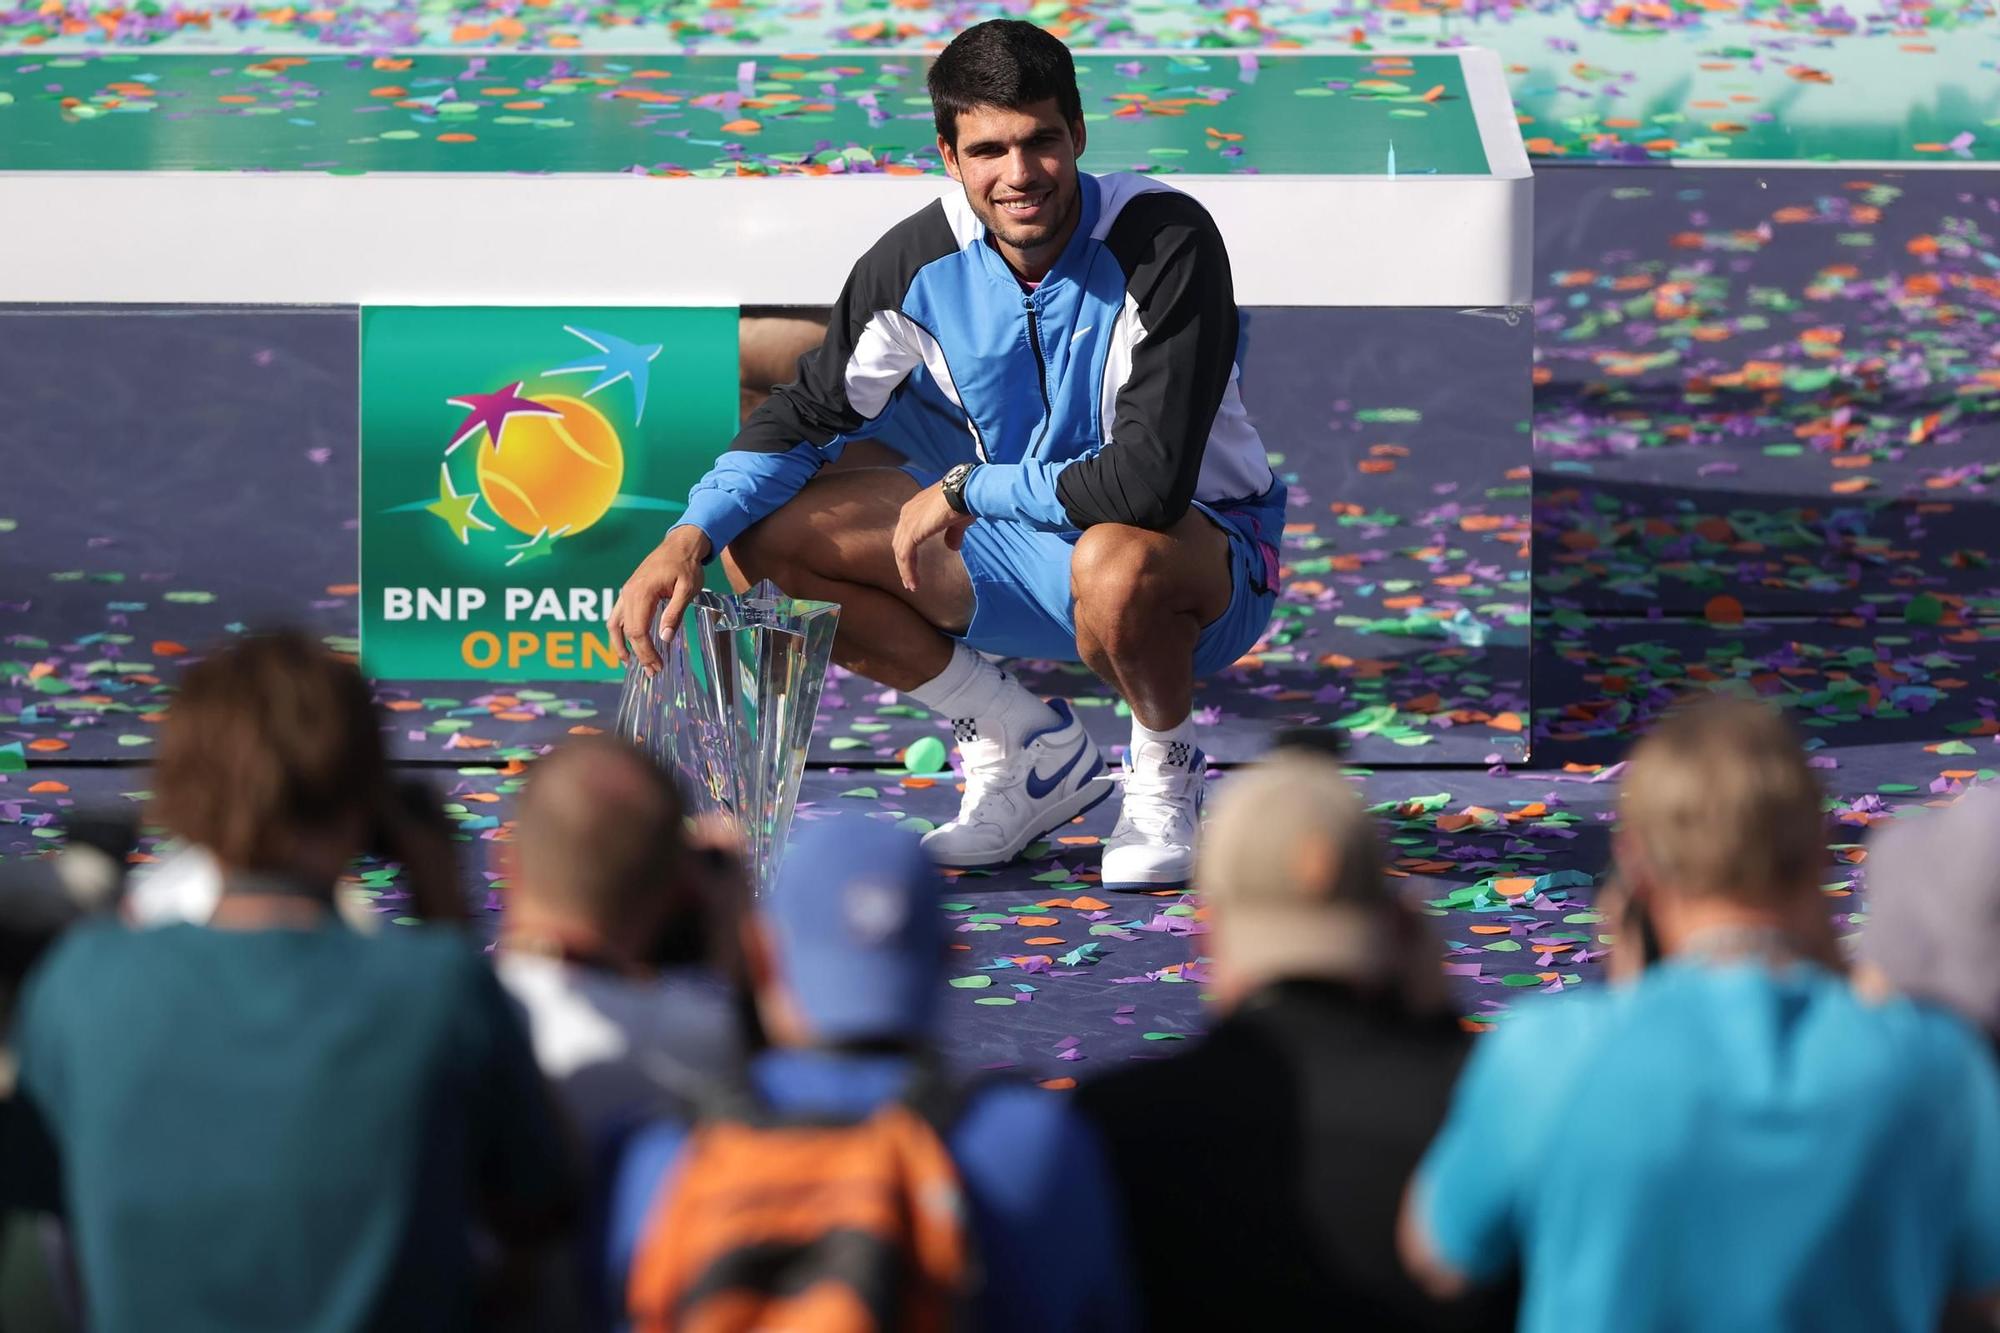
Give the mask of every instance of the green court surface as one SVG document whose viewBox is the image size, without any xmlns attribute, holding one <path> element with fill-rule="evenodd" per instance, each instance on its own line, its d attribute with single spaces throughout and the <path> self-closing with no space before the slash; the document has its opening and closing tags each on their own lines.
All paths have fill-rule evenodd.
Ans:
<svg viewBox="0 0 2000 1333">
<path fill-rule="evenodd" d="M 124 53 L 81 56 L 0 56 L 0 171 L 121 172 L 201 170 L 432 173 L 469 172 L 694 174 L 940 173 L 921 56 L 841 53 L 819 55 L 571 56 L 540 54 L 359 56 Z M 1207 174 L 1481 176 L 1490 170 L 1461 60 L 1454 54 L 1189 54 L 1087 56 L 1077 62 L 1090 139 L 1084 164 L 1091 169 Z M 1504 98 L 1496 97 L 1497 125 L 1505 126 Z"/>
</svg>

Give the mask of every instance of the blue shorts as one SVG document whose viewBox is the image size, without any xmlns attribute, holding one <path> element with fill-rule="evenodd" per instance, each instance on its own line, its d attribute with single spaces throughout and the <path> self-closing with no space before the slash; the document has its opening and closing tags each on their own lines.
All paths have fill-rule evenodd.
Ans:
<svg viewBox="0 0 2000 1333">
<path fill-rule="evenodd" d="M 1071 559 L 1079 531 L 1050 532 L 1002 519 L 979 519 L 966 530 L 960 551 L 975 597 L 974 613 L 965 633 L 956 636 L 972 648 L 1009 657 L 1077 662 L 1075 607 L 1070 585 Z M 1216 524 L 1228 538 L 1232 585 L 1230 605 L 1200 632 L 1193 665 L 1197 678 L 1217 674 L 1251 650 L 1269 625 L 1277 598 L 1278 578 L 1275 531 L 1265 531 L 1269 516 L 1261 509 L 1218 510 L 1196 501 L 1194 507 Z M 935 483 L 942 473 L 912 462 L 901 468 L 923 488 Z"/>
</svg>

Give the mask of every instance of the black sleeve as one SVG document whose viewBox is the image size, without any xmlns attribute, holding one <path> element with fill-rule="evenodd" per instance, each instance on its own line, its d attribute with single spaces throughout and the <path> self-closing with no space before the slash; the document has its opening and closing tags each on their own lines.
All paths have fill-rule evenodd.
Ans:
<svg viewBox="0 0 2000 1333">
<path fill-rule="evenodd" d="M 854 265 L 834 307 L 823 344 L 800 357 L 796 381 L 776 386 L 768 399 L 744 423 L 731 448 L 766 452 L 784 452 L 803 442 L 822 447 L 839 434 L 853 432 L 870 420 L 848 400 L 847 375 L 866 327 L 878 312 L 899 310 L 915 274 L 924 266 L 955 251 L 957 244 L 941 203 L 933 203 L 893 227 Z"/>
<path fill-rule="evenodd" d="M 1129 377 L 1117 393 L 1111 440 L 1097 454 L 1063 469 L 1057 480 L 1057 495 L 1078 529 L 1107 521 L 1163 531 L 1184 516 L 1194 495 L 1206 443 L 1234 366 L 1239 326 L 1228 256 L 1218 230 L 1202 205 L 1183 194 L 1162 191 L 1131 200 L 1113 224 L 1105 243 L 1122 265 L 1144 335 L 1133 350 Z"/>
</svg>

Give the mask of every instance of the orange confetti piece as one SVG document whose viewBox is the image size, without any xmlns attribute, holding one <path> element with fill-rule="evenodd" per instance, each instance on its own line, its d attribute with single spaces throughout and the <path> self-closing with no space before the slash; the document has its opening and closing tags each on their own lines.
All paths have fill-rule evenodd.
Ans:
<svg viewBox="0 0 2000 1333">
<path fill-rule="evenodd" d="M 1038 917 L 1016 917 L 1016 924 L 1026 927 L 1042 927 L 1059 925 L 1058 919 L 1052 916 Z"/>
<path fill-rule="evenodd" d="M 437 141 L 443 143 L 470 143 L 476 141 L 476 136 L 470 133 L 460 132 L 450 132 L 437 135 Z"/>
<path fill-rule="evenodd" d="M 1060 945 L 1066 942 L 1062 937 L 1039 936 L 1038 937 L 1028 938 L 1025 943 L 1032 946 L 1043 946 Z"/>
<path fill-rule="evenodd" d="M 69 748 L 68 742 L 54 738 L 42 738 L 28 742 L 27 749 L 39 752 L 48 753 L 59 752 Z"/>
<path fill-rule="evenodd" d="M 1726 595 L 1719 595 L 1709 600 L 1704 609 L 1705 618 L 1709 623 L 1717 625 L 1732 625 L 1741 624 L 1744 619 L 1744 609 L 1739 599 Z"/>
<path fill-rule="evenodd" d="M 51 779 L 34 783 L 27 790 L 32 794 L 66 793 L 71 789 L 65 784 Z"/>
<path fill-rule="evenodd" d="M 755 134 L 761 132 L 761 125 L 758 121 L 747 119 L 738 119 L 723 124 L 720 128 L 723 132 L 741 134 Z"/>
<path fill-rule="evenodd" d="M 1080 911 L 1093 911 L 1106 910 L 1110 904 L 1093 897 L 1084 896 L 1073 899 L 1070 905 L 1073 909 Z"/>
</svg>

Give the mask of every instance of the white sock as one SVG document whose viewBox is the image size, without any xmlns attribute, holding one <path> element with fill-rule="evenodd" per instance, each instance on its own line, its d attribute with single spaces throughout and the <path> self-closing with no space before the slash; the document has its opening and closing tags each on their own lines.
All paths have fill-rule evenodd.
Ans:
<svg viewBox="0 0 2000 1333">
<path fill-rule="evenodd" d="M 1010 749 L 1027 736 L 1058 721 L 1056 713 L 1010 675 L 961 642 L 955 645 L 951 660 L 937 677 L 905 693 L 934 711 L 954 720 L 954 738 L 959 741 L 999 738 Z"/>
<path fill-rule="evenodd" d="M 1191 714 L 1175 727 L 1161 732 L 1146 728 L 1134 715 L 1129 753 L 1134 768 L 1143 760 L 1154 766 L 1190 767 L 1194 752 L 1199 748 L 1195 726 Z"/>
</svg>

